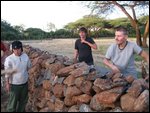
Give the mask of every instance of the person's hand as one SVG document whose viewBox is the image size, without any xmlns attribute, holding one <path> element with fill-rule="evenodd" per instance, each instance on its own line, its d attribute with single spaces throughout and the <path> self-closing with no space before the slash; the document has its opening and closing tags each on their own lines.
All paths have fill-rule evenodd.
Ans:
<svg viewBox="0 0 150 113">
<path fill-rule="evenodd" d="M 7 81 L 6 83 L 6 90 L 9 94 L 10 90 L 10 85 Z"/>
<path fill-rule="evenodd" d="M 77 59 L 75 59 L 77 58 L 73 59 L 73 63 L 76 64 L 77 63 Z"/>
<path fill-rule="evenodd" d="M 120 70 L 118 69 L 119 68 L 113 65 L 112 68 L 113 73 L 115 74 L 116 73 L 120 73 Z"/>
<path fill-rule="evenodd" d="M 81 43 L 87 43 L 87 40 L 86 42 L 84 38 L 81 38 Z"/>
</svg>

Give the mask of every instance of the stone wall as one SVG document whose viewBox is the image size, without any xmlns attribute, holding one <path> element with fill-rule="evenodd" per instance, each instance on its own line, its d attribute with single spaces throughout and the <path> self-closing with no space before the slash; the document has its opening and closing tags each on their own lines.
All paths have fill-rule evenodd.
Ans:
<svg viewBox="0 0 150 113">
<path fill-rule="evenodd" d="M 121 73 L 118 73 L 114 75 L 110 74 L 104 78 L 100 78 L 96 72 L 89 73 L 89 68 L 84 62 L 80 63 L 74 64 L 70 61 L 68 57 L 66 57 L 59 55 L 55 55 L 42 50 L 35 48 L 30 47 L 32 46 L 25 45 L 24 50 L 29 56 L 32 62 L 32 67 L 29 71 L 29 98 L 28 103 L 26 107 L 26 111 L 37 112 L 44 112 L 42 111 L 49 112 L 88 112 L 113 111 L 115 112 L 122 111 L 146 112 L 149 111 L 149 81 L 145 81 L 144 79 L 140 79 L 134 80 L 134 78 L 130 75 L 123 77 Z"/>
</svg>

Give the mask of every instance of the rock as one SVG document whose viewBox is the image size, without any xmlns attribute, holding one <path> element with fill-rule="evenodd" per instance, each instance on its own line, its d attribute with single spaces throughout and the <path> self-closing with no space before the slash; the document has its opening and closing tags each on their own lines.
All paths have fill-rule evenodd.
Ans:
<svg viewBox="0 0 150 113">
<path fill-rule="evenodd" d="M 70 65 L 72 66 L 65 67 L 61 69 L 57 72 L 57 75 L 63 77 L 67 77 L 68 76 L 70 72 L 74 70 L 74 66 L 76 65 Z"/>
<path fill-rule="evenodd" d="M 89 105 L 85 104 L 81 104 L 79 110 L 81 112 L 92 112 L 91 107 L 90 109 Z"/>
<path fill-rule="evenodd" d="M 44 108 L 47 102 L 47 100 L 46 99 L 42 99 L 41 102 L 36 103 L 36 106 L 40 108 Z"/>
<path fill-rule="evenodd" d="M 93 81 L 97 78 L 96 73 L 96 71 L 92 71 L 94 72 L 89 73 L 86 78 L 86 80 Z"/>
<path fill-rule="evenodd" d="M 66 97 L 70 97 L 82 94 L 82 92 L 75 86 L 71 86 L 67 87 L 65 95 Z"/>
<path fill-rule="evenodd" d="M 94 85 L 98 87 L 102 90 L 106 90 L 111 89 L 111 87 L 112 81 L 108 79 L 104 79 L 98 78 L 94 81 Z"/>
<path fill-rule="evenodd" d="M 89 73 L 89 69 L 88 66 L 83 67 L 79 68 L 78 68 L 70 72 L 69 74 L 74 75 L 75 77 L 84 76 L 82 75 L 87 75 Z"/>
<path fill-rule="evenodd" d="M 89 81 L 83 81 L 80 87 L 80 90 L 84 93 L 90 95 L 91 93 L 92 87 L 92 83 Z"/>
<path fill-rule="evenodd" d="M 55 96 L 55 97 L 59 98 L 64 97 L 63 93 L 64 94 L 63 92 L 64 88 L 63 84 L 56 84 L 53 88 L 53 92 Z"/>
<path fill-rule="evenodd" d="M 133 112 L 134 111 L 133 107 L 134 109 L 134 103 L 136 99 L 136 98 L 128 94 L 124 94 L 126 95 L 121 96 L 120 101 L 121 107 L 123 110 L 124 111 L 129 112 Z"/>
<path fill-rule="evenodd" d="M 51 112 L 51 110 L 47 107 L 43 108 L 38 112 Z"/>
<path fill-rule="evenodd" d="M 77 104 L 85 103 L 89 103 L 92 97 L 86 94 L 84 94 L 77 96 L 73 96 L 72 100 Z"/>
<path fill-rule="evenodd" d="M 79 112 L 79 106 L 78 105 L 74 105 L 70 107 L 68 111 L 69 112 Z"/>
<path fill-rule="evenodd" d="M 49 80 L 44 80 L 43 83 L 43 89 L 47 90 L 51 90 L 52 89 L 52 85 L 51 85 Z"/>
<path fill-rule="evenodd" d="M 112 76 L 112 80 L 114 80 L 116 78 L 121 78 L 123 75 L 120 73 L 116 73 L 116 74 Z"/>
<path fill-rule="evenodd" d="M 143 90 L 141 84 L 137 83 L 132 83 L 131 87 L 129 87 L 128 91 L 127 89 L 128 94 L 135 97 L 136 99 L 138 97 Z"/>
<path fill-rule="evenodd" d="M 111 86 L 112 88 L 121 86 L 125 86 L 123 87 L 127 86 L 128 83 L 125 81 L 124 80 L 120 81 L 119 82 L 117 81 L 112 83 Z M 120 78 L 119 77 L 119 79 L 120 79 Z"/>
<path fill-rule="evenodd" d="M 90 108 L 94 109 L 92 110 L 100 111 L 104 110 L 108 108 L 115 108 L 115 105 L 113 104 L 108 104 L 100 103 L 99 98 L 98 100 L 99 96 L 98 95 L 100 94 L 97 94 L 93 96 L 90 102 Z"/>
<path fill-rule="evenodd" d="M 135 99 L 134 106 L 134 110 L 137 112 L 148 112 L 149 110 L 149 91 L 148 90 L 144 90 L 136 100 Z"/>
<path fill-rule="evenodd" d="M 58 71 L 59 70 L 64 67 L 61 63 L 53 63 L 55 64 L 51 64 L 50 66 L 46 67 L 51 70 L 52 73 L 56 74 Z"/>
<path fill-rule="evenodd" d="M 50 99 L 51 95 L 52 95 L 50 91 L 46 91 L 45 89 L 44 96 L 48 101 Z"/>
<path fill-rule="evenodd" d="M 93 84 L 92 89 L 97 93 L 99 93 L 103 91 L 98 87 L 94 85 Z"/>
<path fill-rule="evenodd" d="M 115 101 L 119 98 L 123 91 L 123 87 L 117 87 L 106 91 L 100 92 L 98 95 L 98 99 L 100 103 L 109 104 L 114 104 L 112 103 L 117 102 Z"/>
<path fill-rule="evenodd" d="M 75 75 L 70 75 L 62 82 L 68 86 L 74 85 L 75 83 L 75 79 L 77 79 L 73 76 Z"/>
<path fill-rule="evenodd" d="M 55 104 L 55 112 L 62 112 L 64 107 L 64 102 L 57 98 L 56 97 Z"/>
<path fill-rule="evenodd" d="M 129 83 L 131 84 L 134 80 L 134 77 L 131 75 L 127 75 L 129 76 L 125 76 L 125 80 Z"/>
<path fill-rule="evenodd" d="M 53 112 L 55 109 L 55 104 L 52 102 L 48 101 L 47 104 L 47 105 L 51 112 Z"/>
<path fill-rule="evenodd" d="M 83 76 L 79 76 L 81 77 L 77 77 L 75 80 L 75 85 L 79 88 L 80 88 L 82 83 L 85 81 L 85 77 Z"/>
<path fill-rule="evenodd" d="M 115 108 L 109 111 L 110 112 L 123 112 L 121 108 L 119 107 L 115 107 Z"/>
<path fill-rule="evenodd" d="M 64 102 L 65 105 L 67 106 L 71 106 L 75 105 L 75 103 L 72 99 L 72 97 L 65 97 Z"/>
</svg>

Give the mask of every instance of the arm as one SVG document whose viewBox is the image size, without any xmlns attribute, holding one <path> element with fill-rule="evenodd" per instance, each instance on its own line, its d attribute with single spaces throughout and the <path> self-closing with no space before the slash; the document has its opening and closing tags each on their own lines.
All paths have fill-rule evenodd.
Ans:
<svg viewBox="0 0 150 113">
<path fill-rule="evenodd" d="M 81 42 L 86 44 L 90 46 L 92 48 L 97 50 L 97 44 L 95 43 L 93 44 L 85 40 L 86 39 L 81 39 Z"/>
<path fill-rule="evenodd" d="M 6 87 L 6 91 L 8 91 L 9 93 L 10 89 L 10 85 L 9 80 L 11 74 L 9 73 L 10 74 L 6 73 L 5 72 L 5 77 L 6 83 L 5 81 Z M 4 64 L 5 71 L 6 70 L 12 69 L 12 65 L 8 58 L 6 58 Z"/>
<path fill-rule="evenodd" d="M 146 52 L 142 50 L 140 54 L 139 54 L 143 59 L 144 57 L 145 62 L 146 60 L 149 66 L 149 56 Z"/>
<path fill-rule="evenodd" d="M 120 72 L 120 71 L 117 66 L 113 65 L 109 59 L 105 58 L 103 61 L 104 64 L 112 70 L 114 74 Z"/>
<path fill-rule="evenodd" d="M 79 54 L 77 49 L 75 49 L 74 56 L 74 63 L 77 63 L 77 59 Z"/>
</svg>

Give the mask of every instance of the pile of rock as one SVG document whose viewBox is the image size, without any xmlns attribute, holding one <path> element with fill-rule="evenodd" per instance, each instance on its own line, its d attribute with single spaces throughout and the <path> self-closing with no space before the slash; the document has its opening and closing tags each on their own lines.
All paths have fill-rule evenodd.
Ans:
<svg viewBox="0 0 150 113">
<path fill-rule="evenodd" d="M 143 79 L 139 79 L 135 80 L 131 75 L 125 77 L 120 73 L 114 74 L 116 75 L 108 74 L 105 78 L 100 78 L 96 72 L 89 73 L 89 67 L 84 62 L 75 64 L 69 61 L 70 58 L 59 55 L 54 55 L 47 52 L 39 50 L 40 49 L 33 48 L 27 45 L 28 46 L 24 46 L 24 50 L 29 56 L 32 62 L 32 67 L 29 71 L 29 100 L 25 111 L 40 112 L 46 111 L 55 112 L 79 112 L 102 111 L 135 111 L 139 112 L 149 111 L 149 83 Z"/>
</svg>

